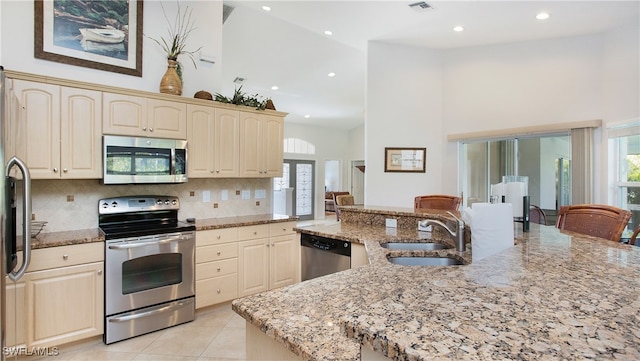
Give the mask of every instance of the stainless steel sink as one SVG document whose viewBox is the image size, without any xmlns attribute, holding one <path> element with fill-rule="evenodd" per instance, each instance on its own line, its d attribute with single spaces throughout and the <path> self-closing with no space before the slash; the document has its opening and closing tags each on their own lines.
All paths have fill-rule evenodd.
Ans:
<svg viewBox="0 0 640 361">
<path fill-rule="evenodd" d="M 404 256 L 400 257 L 390 257 L 389 260 L 392 263 L 400 265 L 411 266 L 441 266 L 460 265 L 464 265 L 464 262 L 456 258 L 450 257 L 427 256 L 407 257 Z"/>
<path fill-rule="evenodd" d="M 415 243 L 393 242 L 388 243 L 381 243 L 381 247 L 394 250 L 438 250 L 442 249 L 453 248 L 441 243 L 435 243 L 431 242 L 427 243 Z"/>
</svg>

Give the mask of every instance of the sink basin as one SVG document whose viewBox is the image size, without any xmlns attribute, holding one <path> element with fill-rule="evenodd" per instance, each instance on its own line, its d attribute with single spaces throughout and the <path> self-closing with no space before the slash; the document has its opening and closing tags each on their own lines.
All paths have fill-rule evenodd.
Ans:
<svg viewBox="0 0 640 361">
<path fill-rule="evenodd" d="M 435 243 L 431 242 L 427 243 L 413 243 L 393 242 L 388 243 L 383 243 L 380 245 L 384 248 L 395 250 L 436 250 L 452 248 L 442 243 Z"/>
<path fill-rule="evenodd" d="M 392 263 L 400 265 L 411 266 L 441 266 L 460 265 L 464 265 L 464 262 L 456 258 L 450 257 L 426 256 L 420 256 L 418 257 L 390 257 L 389 260 Z"/>
</svg>

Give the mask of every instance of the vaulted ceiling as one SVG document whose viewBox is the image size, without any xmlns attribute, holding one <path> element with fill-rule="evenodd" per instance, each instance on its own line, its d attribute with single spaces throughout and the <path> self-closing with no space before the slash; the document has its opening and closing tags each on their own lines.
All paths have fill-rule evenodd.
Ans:
<svg viewBox="0 0 640 361">
<path fill-rule="evenodd" d="M 244 92 L 272 98 L 278 110 L 288 112 L 287 122 L 345 129 L 350 129 L 364 123 L 366 51 L 368 41 L 378 41 L 434 49 L 446 49 L 477 46 L 600 33 L 612 28 L 639 20 L 640 1 L 430 1 L 420 6 L 410 6 L 418 1 L 302 1 L 223 1 L 231 11 L 223 26 L 222 93 L 229 96 L 241 84 Z M 537 20 L 535 15 L 544 11 L 551 16 L 545 20 Z M 465 30 L 457 32 L 452 29 L 461 25 Z M 243 83 L 235 78 L 244 78 Z"/>
</svg>

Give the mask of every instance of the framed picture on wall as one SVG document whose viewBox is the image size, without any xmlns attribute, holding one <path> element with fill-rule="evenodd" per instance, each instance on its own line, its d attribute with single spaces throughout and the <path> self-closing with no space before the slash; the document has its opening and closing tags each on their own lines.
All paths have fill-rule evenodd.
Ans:
<svg viewBox="0 0 640 361">
<path fill-rule="evenodd" d="M 385 147 L 385 172 L 419 172 L 424 173 L 426 170 L 426 148 L 397 148 Z"/>
<path fill-rule="evenodd" d="M 103 0 L 79 1 L 35 0 L 34 54 L 35 58 L 136 76 L 142 76 L 143 0 Z"/>
</svg>

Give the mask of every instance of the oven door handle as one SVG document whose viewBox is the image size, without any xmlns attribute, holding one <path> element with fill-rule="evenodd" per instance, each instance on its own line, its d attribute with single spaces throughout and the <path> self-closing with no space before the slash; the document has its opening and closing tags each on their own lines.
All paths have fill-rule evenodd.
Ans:
<svg viewBox="0 0 640 361">
<path fill-rule="evenodd" d="M 136 314 L 109 318 L 109 322 L 124 322 L 150 316 L 161 313 L 174 311 L 175 310 L 189 305 L 193 303 L 193 301 L 180 301 L 174 304 L 164 306 L 154 309 Z"/>
<path fill-rule="evenodd" d="M 169 237 L 151 241 L 141 242 L 135 242 L 123 244 L 113 244 L 108 246 L 108 248 L 116 250 L 121 249 L 128 249 L 149 246 L 164 244 L 173 242 L 177 242 L 189 240 L 193 237 L 190 235 L 179 235 L 177 236 Z"/>
</svg>

